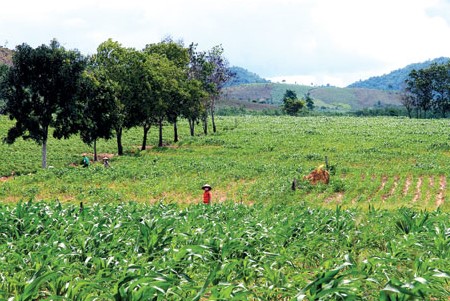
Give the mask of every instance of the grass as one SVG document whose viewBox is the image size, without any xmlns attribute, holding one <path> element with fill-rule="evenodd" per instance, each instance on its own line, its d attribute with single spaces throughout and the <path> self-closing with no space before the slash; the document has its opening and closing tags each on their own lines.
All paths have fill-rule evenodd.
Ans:
<svg viewBox="0 0 450 301">
<path fill-rule="evenodd" d="M 249 204 L 279 202 L 314 204 L 331 208 L 335 206 L 367 208 L 369 204 L 382 208 L 396 208 L 404 206 L 421 209 L 435 210 L 438 204 L 447 211 L 450 205 L 445 201 L 449 194 L 446 175 L 450 153 L 447 147 L 449 125 L 447 120 L 415 120 L 400 118 L 313 117 L 296 118 L 288 117 L 246 116 L 242 117 L 218 117 L 218 133 L 206 136 L 199 134 L 194 137 L 188 135 L 186 124 L 181 124 L 181 140 L 177 143 L 170 143 L 172 129 L 168 126 L 164 131 L 167 146 L 160 148 L 154 147 L 145 151 L 140 151 L 141 129 L 128 130 L 124 135 L 125 156 L 114 156 L 111 160 L 112 169 L 104 169 L 100 163 L 95 163 L 87 169 L 69 166 L 81 160 L 81 154 L 93 152 L 76 137 L 65 140 L 49 140 L 48 161 L 53 168 L 42 170 L 40 166 L 41 147 L 30 141 L 18 141 L 12 145 L 0 145 L 4 160 L 0 168 L 0 175 L 7 176 L 14 172 L 16 176 L 0 183 L 0 199 L 8 201 L 58 199 L 62 201 L 125 201 L 156 202 L 161 200 L 169 202 L 186 203 L 198 202 L 201 196 L 200 187 L 207 182 L 212 185 L 216 202 L 231 201 Z M 325 155 L 335 171 L 328 185 L 311 186 L 301 179 L 316 167 L 324 163 Z M 98 153 L 115 153 L 115 140 L 98 142 Z M 4 136 L 10 123 L 3 117 L 0 135 Z M 290 189 L 294 177 L 300 181 L 300 188 L 294 192 Z M 150 145 L 156 145 L 156 131 L 152 131 L 150 139 Z"/>
</svg>

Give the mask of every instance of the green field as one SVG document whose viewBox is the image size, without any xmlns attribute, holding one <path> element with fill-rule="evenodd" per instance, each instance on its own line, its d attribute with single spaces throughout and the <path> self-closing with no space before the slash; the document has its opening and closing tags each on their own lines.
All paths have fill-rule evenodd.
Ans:
<svg viewBox="0 0 450 301">
<path fill-rule="evenodd" d="M 116 141 L 98 141 L 98 152 L 112 157 L 108 170 L 97 162 L 86 168 L 79 167 L 82 153 L 93 153 L 77 136 L 67 140 L 50 140 L 48 147 L 48 169 L 40 170 L 41 148 L 33 142 L 20 140 L 13 145 L 0 145 L 2 155 L 0 191 L 0 299 L 11 300 L 450 300 L 450 241 L 448 172 L 450 155 L 450 122 L 446 120 L 413 120 L 404 118 L 294 117 L 243 116 L 239 117 L 217 117 L 217 134 L 189 136 L 187 124 L 180 123 L 180 143 L 171 143 L 171 126 L 164 127 L 166 147 L 140 150 L 142 129 L 133 129 L 123 133 L 124 156 L 116 156 Z M 326 156 L 330 164 L 330 184 L 311 185 L 302 178 L 324 162 Z M 205 182 L 213 186 L 213 206 L 201 205 L 201 187 Z M 0 136 L 4 137 L 11 121 L 1 117 Z M 157 145 L 157 132 L 152 128 L 150 145 Z M 295 177 L 300 187 L 293 192 L 290 186 Z M 79 202 L 84 203 L 84 211 L 79 211 Z"/>
<path fill-rule="evenodd" d="M 200 196 L 199 188 L 206 182 L 213 185 L 215 202 L 228 201 L 249 204 L 275 202 L 318 204 L 332 208 L 336 205 L 365 208 L 370 204 L 378 208 L 408 207 L 432 210 L 441 205 L 445 210 L 450 206 L 444 199 L 450 194 L 447 182 L 450 155 L 449 120 L 414 120 L 403 118 L 310 117 L 302 118 L 280 117 L 224 117 L 218 119 L 218 133 L 206 136 L 189 137 L 187 125 L 181 124 L 181 141 L 176 144 L 171 143 L 172 134 L 170 125 L 164 129 L 167 147 L 139 151 L 142 133 L 141 129 L 133 129 L 124 133 L 125 156 L 111 158 L 112 169 L 104 169 L 99 162 L 86 169 L 71 167 L 71 163 L 79 164 L 82 153 L 92 153 L 92 149 L 75 137 L 68 140 L 50 140 L 48 148 L 48 164 L 54 167 L 46 170 L 40 170 L 41 147 L 30 141 L 18 141 L 12 145 L 0 144 L 3 160 L 0 170 L 0 175 L 7 176 L 14 172 L 16 176 L 3 182 L 0 191 L 0 198 L 5 201 L 31 200 L 90 201 L 100 202 L 121 201 L 196 203 Z M 294 178 L 301 179 L 316 167 L 324 163 L 325 155 L 334 172 L 329 185 L 312 186 L 300 181 L 300 189 L 294 192 L 289 189 Z M 116 151 L 115 140 L 98 142 L 98 152 L 113 155 Z M 9 125 L 4 118 L 0 135 L 4 136 Z M 150 145 L 156 145 L 157 132 L 153 129 Z"/>
</svg>

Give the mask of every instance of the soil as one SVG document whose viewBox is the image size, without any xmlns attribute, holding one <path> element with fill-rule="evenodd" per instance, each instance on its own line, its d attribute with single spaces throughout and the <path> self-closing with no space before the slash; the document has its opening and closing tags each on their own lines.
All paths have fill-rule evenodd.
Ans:
<svg viewBox="0 0 450 301">
<path fill-rule="evenodd" d="M 444 202 L 444 193 L 447 184 L 445 175 L 441 175 L 440 180 L 439 192 L 436 199 L 436 204 L 437 206 L 441 206 Z"/>
</svg>

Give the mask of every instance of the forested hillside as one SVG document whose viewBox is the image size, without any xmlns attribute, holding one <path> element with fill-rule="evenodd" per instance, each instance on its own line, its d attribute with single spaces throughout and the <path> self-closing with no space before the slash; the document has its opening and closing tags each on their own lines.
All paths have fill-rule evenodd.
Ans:
<svg viewBox="0 0 450 301">
<path fill-rule="evenodd" d="M 265 79 L 261 77 L 255 73 L 251 72 L 246 69 L 240 67 L 234 66 L 230 68 L 231 71 L 234 75 L 232 79 L 227 83 L 227 86 L 235 86 L 244 84 L 259 83 L 269 83 L 270 81 Z"/>
<path fill-rule="evenodd" d="M 424 62 L 411 64 L 403 68 L 396 70 L 384 75 L 371 77 L 366 80 L 356 82 L 349 85 L 348 88 L 365 88 L 369 89 L 392 90 L 401 90 L 404 84 L 404 82 L 408 77 L 411 71 L 415 69 L 416 70 L 423 69 L 429 67 L 432 63 L 443 64 L 448 63 L 449 57 L 441 57 L 431 60 L 429 60 Z"/>
</svg>

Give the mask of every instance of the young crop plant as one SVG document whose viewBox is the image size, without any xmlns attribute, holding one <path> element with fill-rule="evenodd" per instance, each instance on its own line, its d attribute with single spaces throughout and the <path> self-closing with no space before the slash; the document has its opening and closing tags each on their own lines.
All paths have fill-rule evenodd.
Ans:
<svg viewBox="0 0 450 301">
<path fill-rule="evenodd" d="M 82 300 L 90 299 L 121 300 L 204 300 L 270 300 L 299 298 L 320 300 L 337 299 L 373 300 L 385 295 L 392 299 L 412 294 L 429 299 L 442 298 L 448 291 L 448 214 L 442 211 L 422 212 L 413 209 L 385 210 L 372 208 L 368 211 L 338 207 L 332 210 L 324 208 L 309 208 L 299 204 L 288 206 L 281 204 L 249 206 L 231 203 L 182 206 L 175 204 L 145 204 L 134 202 L 86 203 L 81 208 L 78 204 L 30 201 L 0 206 L 0 257 L 5 260 L 0 261 L 0 298 L 8 300 L 59 299 Z M 397 225 L 398 221 L 405 221 L 400 230 Z M 409 233 L 405 233 L 405 225 L 409 225 Z"/>
</svg>

